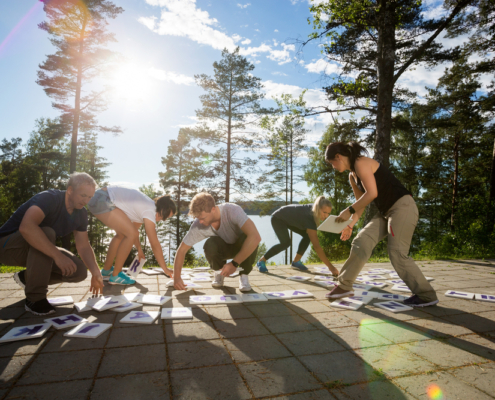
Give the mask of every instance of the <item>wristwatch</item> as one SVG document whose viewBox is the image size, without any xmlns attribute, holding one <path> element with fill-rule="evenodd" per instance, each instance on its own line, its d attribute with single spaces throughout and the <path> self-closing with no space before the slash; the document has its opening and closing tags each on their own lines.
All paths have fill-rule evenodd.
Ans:
<svg viewBox="0 0 495 400">
<path fill-rule="evenodd" d="M 237 269 L 239 267 L 239 263 L 235 262 L 237 261 L 232 260 L 231 262 Z"/>
<path fill-rule="evenodd" d="M 354 208 L 352 206 L 352 205 L 348 207 L 348 209 L 352 215 L 353 214 L 356 212 Z"/>
</svg>

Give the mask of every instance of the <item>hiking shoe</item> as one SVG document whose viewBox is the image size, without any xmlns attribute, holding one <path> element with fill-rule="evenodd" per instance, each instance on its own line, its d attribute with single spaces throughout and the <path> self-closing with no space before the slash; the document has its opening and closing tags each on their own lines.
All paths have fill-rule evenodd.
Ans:
<svg viewBox="0 0 495 400">
<path fill-rule="evenodd" d="M 263 273 L 267 273 L 268 271 L 265 261 L 258 261 L 256 265 L 259 272 Z"/>
<path fill-rule="evenodd" d="M 335 299 L 337 299 L 345 297 L 351 297 L 355 294 L 354 293 L 353 291 L 348 291 L 343 289 L 338 286 L 335 286 L 333 290 L 325 295 L 326 298 Z"/>
<path fill-rule="evenodd" d="M 436 305 L 440 301 L 438 300 L 431 301 L 429 302 L 421 299 L 416 295 L 414 295 L 404 300 L 403 303 L 404 304 L 411 307 L 423 307 Z"/>
<path fill-rule="evenodd" d="M 25 305 L 25 310 L 30 312 L 36 315 L 42 316 L 54 313 L 56 312 L 55 308 L 50 304 L 46 298 L 43 299 L 35 302 L 32 302 L 27 299 L 26 298 Z"/>
<path fill-rule="evenodd" d="M 251 286 L 249 282 L 248 275 L 244 274 L 241 274 L 239 277 L 239 290 L 242 292 L 247 292 L 252 290 Z"/>
<path fill-rule="evenodd" d="M 298 262 L 292 262 L 291 267 L 300 271 L 308 271 L 308 268 L 300 261 L 296 261 Z"/>
<path fill-rule="evenodd" d="M 212 287 L 215 288 L 219 288 L 223 286 L 224 284 L 224 278 L 220 273 L 220 271 L 215 271 L 213 280 L 212 281 Z"/>
<path fill-rule="evenodd" d="M 26 282 L 25 275 L 25 270 L 23 270 L 15 273 L 13 277 L 16 283 L 23 289 L 25 289 Z"/>
<path fill-rule="evenodd" d="M 114 268 L 114 266 L 112 266 L 110 270 L 102 269 L 101 270 L 101 275 L 102 273 L 103 280 L 109 280 L 109 279 L 113 272 Z"/>
<path fill-rule="evenodd" d="M 121 271 L 117 276 L 110 275 L 109 280 L 108 279 L 109 284 L 114 285 L 131 285 L 135 283 L 136 281 Z"/>
</svg>

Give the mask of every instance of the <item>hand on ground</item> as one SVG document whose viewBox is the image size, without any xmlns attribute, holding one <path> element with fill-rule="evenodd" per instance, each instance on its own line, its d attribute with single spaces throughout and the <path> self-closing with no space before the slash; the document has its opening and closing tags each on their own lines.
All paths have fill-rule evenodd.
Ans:
<svg viewBox="0 0 495 400">
<path fill-rule="evenodd" d="M 226 277 L 232 274 L 236 271 L 236 267 L 231 263 L 226 263 L 220 271 L 222 272 L 220 274 L 225 277 Z"/>
<path fill-rule="evenodd" d="M 178 276 L 174 278 L 174 288 L 178 290 L 186 290 L 186 287 L 181 277 L 179 276 Z"/>
<path fill-rule="evenodd" d="M 104 285 L 102 275 L 101 277 L 101 273 L 100 276 L 92 276 L 91 281 L 90 288 L 90 292 L 94 295 L 104 294 L 103 293 L 103 289 Z"/>
</svg>

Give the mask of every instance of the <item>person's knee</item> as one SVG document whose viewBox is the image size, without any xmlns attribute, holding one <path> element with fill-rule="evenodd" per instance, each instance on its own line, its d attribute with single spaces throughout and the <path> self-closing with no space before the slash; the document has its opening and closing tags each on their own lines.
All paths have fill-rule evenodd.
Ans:
<svg viewBox="0 0 495 400">
<path fill-rule="evenodd" d="M 50 242 L 55 243 L 56 241 L 56 233 L 54 229 L 50 227 L 41 227 L 41 228 L 43 232 L 47 237 L 50 241 Z"/>
<path fill-rule="evenodd" d="M 365 258 L 369 257 L 369 255 L 373 249 L 373 246 L 370 245 L 369 240 L 365 235 L 360 236 L 358 235 L 352 242 L 351 248 L 351 252 L 359 257 Z"/>
<path fill-rule="evenodd" d="M 207 239 L 203 247 L 206 258 L 207 258 L 218 253 L 218 244 L 215 238 L 211 238 Z"/>
<path fill-rule="evenodd" d="M 72 259 L 76 265 L 77 269 L 76 270 L 73 274 L 69 276 L 71 282 L 80 282 L 86 279 L 87 277 L 87 269 L 84 263 L 79 259 L 74 257 Z"/>
<path fill-rule="evenodd" d="M 405 262 L 409 261 L 410 257 L 408 256 L 408 252 L 403 251 L 399 249 L 393 249 L 389 248 L 388 250 L 389 258 L 391 262 L 394 266 L 399 266 Z"/>
</svg>

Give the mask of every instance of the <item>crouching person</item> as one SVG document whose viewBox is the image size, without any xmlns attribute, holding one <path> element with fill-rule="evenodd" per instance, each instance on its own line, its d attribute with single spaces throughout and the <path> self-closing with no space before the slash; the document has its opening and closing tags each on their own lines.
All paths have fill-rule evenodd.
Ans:
<svg viewBox="0 0 495 400">
<path fill-rule="evenodd" d="M 48 285 L 64 282 L 81 282 L 87 277 L 87 268 L 92 273 L 91 290 L 93 294 L 101 294 L 103 287 L 103 280 L 92 249 L 89 242 L 87 229 L 88 221 L 87 212 L 84 207 L 95 193 L 96 183 L 91 176 L 85 173 L 73 173 L 68 181 L 67 190 L 48 190 L 37 194 L 18 208 L 6 223 L 0 227 L 0 263 L 12 266 L 21 266 L 27 268 L 13 275 L 16 282 L 24 289 L 26 297 L 25 309 L 36 315 L 47 315 L 55 312 L 54 307 L 47 300 Z M 55 246 L 56 238 L 67 235 L 73 231 L 77 250 L 82 260 L 67 250 Z"/>
</svg>

